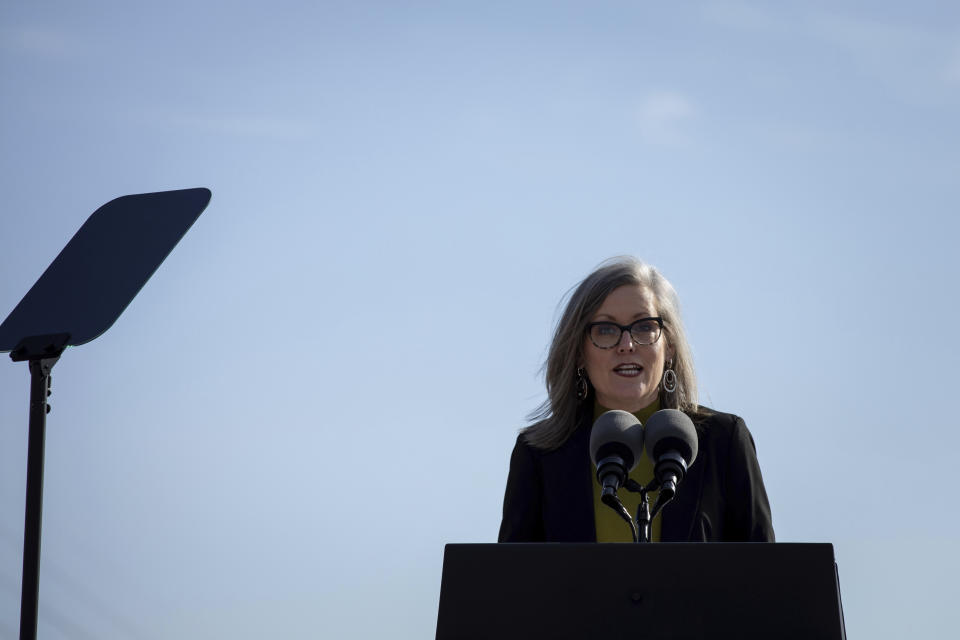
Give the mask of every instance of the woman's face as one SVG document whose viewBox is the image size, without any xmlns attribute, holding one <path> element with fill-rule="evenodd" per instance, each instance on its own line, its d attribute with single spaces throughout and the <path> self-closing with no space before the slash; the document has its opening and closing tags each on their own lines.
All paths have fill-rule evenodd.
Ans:
<svg viewBox="0 0 960 640">
<path fill-rule="evenodd" d="M 661 335 L 658 341 L 649 345 L 636 344 L 629 331 L 623 331 L 616 346 L 605 350 L 595 346 L 588 335 L 584 338 L 584 365 L 588 377 L 596 392 L 597 403 L 608 409 L 616 409 L 634 412 L 650 405 L 657 397 L 666 359 L 670 356 L 665 336 Z M 638 285 L 623 285 L 610 293 L 590 321 L 594 322 L 607 321 L 622 325 L 629 325 L 639 319 L 659 316 L 653 296 L 646 288 Z"/>
</svg>

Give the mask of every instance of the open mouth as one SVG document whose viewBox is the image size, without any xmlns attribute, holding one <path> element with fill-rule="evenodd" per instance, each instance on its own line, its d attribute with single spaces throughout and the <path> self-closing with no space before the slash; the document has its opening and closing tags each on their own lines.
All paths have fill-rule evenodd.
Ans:
<svg viewBox="0 0 960 640">
<path fill-rule="evenodd" d="M 618 375 L 628 377 L 634 377 L 639 376 L 642 372 L 642 367 L 637 364 L 623 364 L 617 366 L 612 370 Z"/>
</svg>

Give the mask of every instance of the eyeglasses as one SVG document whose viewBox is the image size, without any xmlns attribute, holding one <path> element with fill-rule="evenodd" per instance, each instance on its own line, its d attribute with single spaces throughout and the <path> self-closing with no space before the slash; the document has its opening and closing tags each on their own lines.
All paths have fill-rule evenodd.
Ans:
<svg viewBox="0 0 960 640">
<path fill-rule="evenodd" d="M 629 325 L 621 325 L 611 322 L 596 322 L 587 324 L 587 332 L 592 343 L 597 347 L 603 349 L 611 349 L 619 344 L 624 331 L 629 331 L 632 341 L 639 345 L 650 345 L 657 342 L 662 332 L 663 322 L 662 317 L 649 317 L 635 321 Z"/>
</svg>

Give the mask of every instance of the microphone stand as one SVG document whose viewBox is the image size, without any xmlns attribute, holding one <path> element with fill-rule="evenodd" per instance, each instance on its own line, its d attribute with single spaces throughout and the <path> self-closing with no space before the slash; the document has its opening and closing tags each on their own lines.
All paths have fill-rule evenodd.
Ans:
<svg viewBox="0 0 960 640">
<path fill-rule="evenodd" d="M 652 521 L 675 496 L 675 492 L 664 498 L 664 494 L 669 492 L 660 491 L 651 511 L 649 492 L 662 488 L 660 482 L 656 477 L 645 486 L 628 477 L 622 487 L 634 493 L 639 493 L 641 497 L 635 518 L 631 518 L 629 512 L 616 494 L 616 489 L 612 487 L 603 487 L 601 494 L 601 501 L 615 511 L 630 527 L 634 543 L 650 543 L 652 536 L 651 531 Z"/>
<path fill-rule="evenodd" d="M 631 523 L 631 528 L 635 531 L 634 540 L 638 542 L 651 542 L 651 526 L 653 518 L 659 514 L 665 505 L 672 500 L 674 496 L 662 501 L 662 495 L 659 496 L 651 514 L 649 492 L 660 489 L 660 482 L 655 478 L 645 486 L 633 480 L 628 478 L 623 487 L 632 492 L 640 493 L 641 499 L 637 509 L 636 524 Z"/>
</svg>

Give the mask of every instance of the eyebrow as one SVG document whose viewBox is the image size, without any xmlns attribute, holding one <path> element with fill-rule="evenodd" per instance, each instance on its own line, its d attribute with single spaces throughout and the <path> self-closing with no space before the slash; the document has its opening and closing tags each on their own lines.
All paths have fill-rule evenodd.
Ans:
<svg viewBox="0 0 960 640">
<path fill-rule="evenodd" d="M 657 315 L 644 312 L 633 315 L 631 322 L 641 319 L 646 318 L 655 317 Z M 609 314 L 600 314 L 594 318 L 594 321 L 601 321 L 605 319 L 613 322 L 617 322 L 616 318 Z"/>
</svg>

